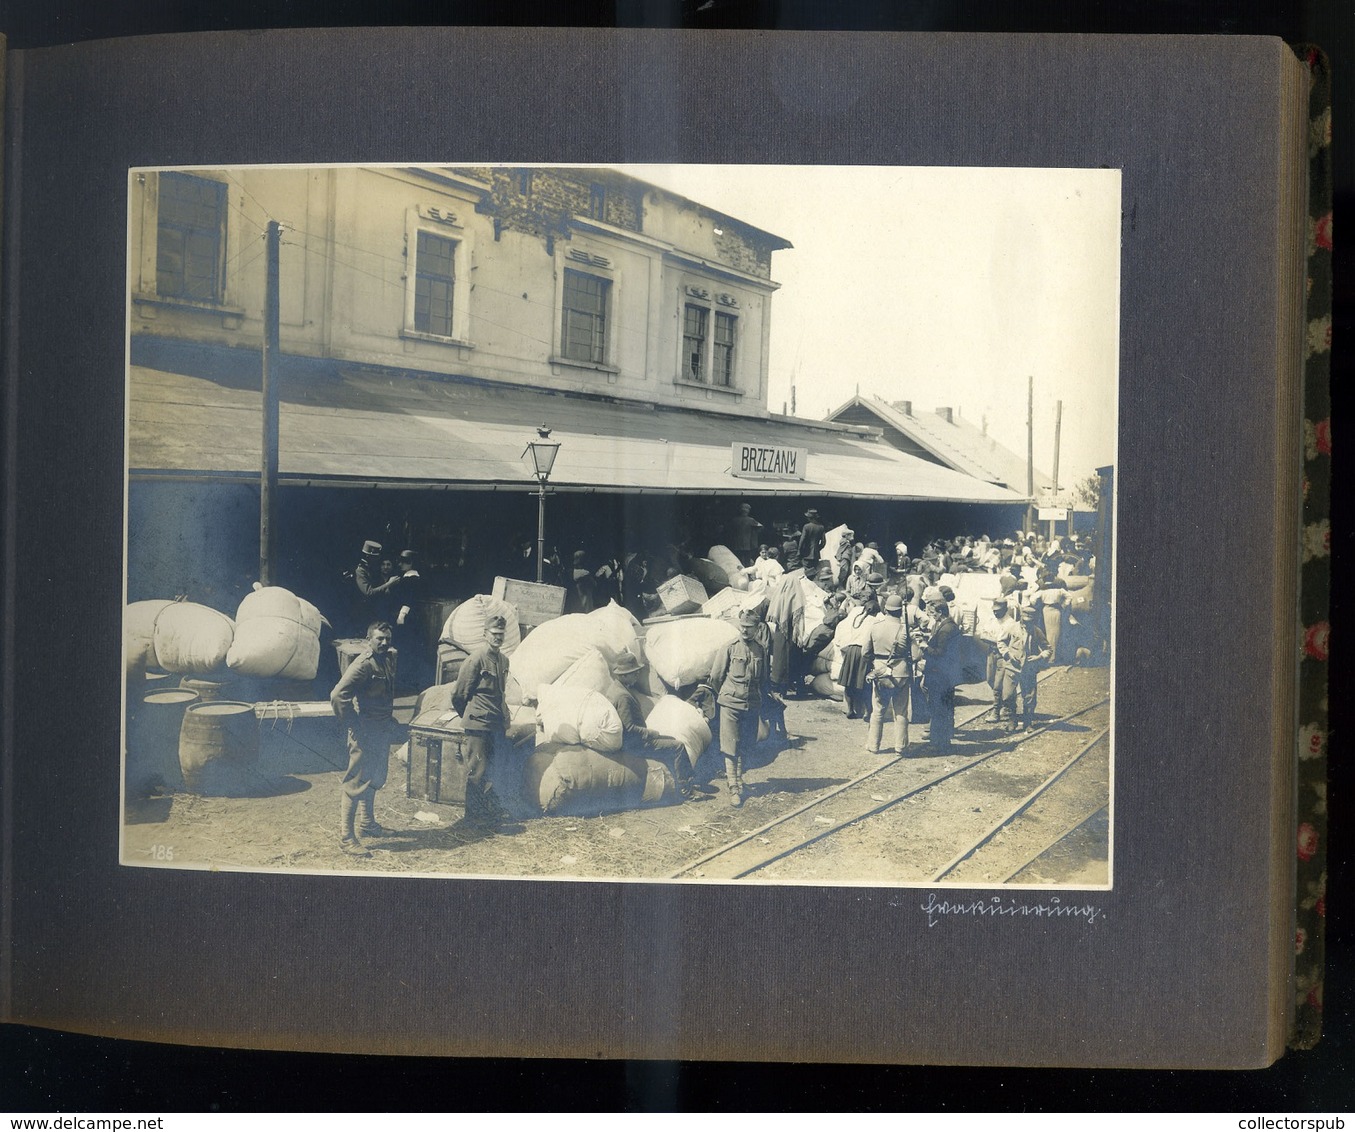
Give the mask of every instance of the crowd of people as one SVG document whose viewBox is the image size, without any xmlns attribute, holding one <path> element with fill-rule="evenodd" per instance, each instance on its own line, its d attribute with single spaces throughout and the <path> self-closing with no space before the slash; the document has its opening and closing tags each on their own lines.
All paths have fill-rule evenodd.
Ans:
<svg viewBox="0 0 1355 1132">
<path fill-rule="evenodd" d="M 721 652 L 697 695 L 710 697 L 718 711 L 717 735 L 731 805 L 743 805 L 743 765 L 761 727 L 785 737 L 785 699 L 812 696 L 815 663 L 835 642 L 838 659 L 833 675 L 847 717 L 866 721 L 866 751 L 882 752 L 889 723 L 893 749 L 901 755 L 910 746 L 910 722 L 929 721 L 928 748 L 942 754 L 953 742 L 956 687 L 986 680 L 994 693 L 990 721 L 1011 731 L 1030 728 L 1036 719 L 1038 673 L 1049 664 L 1091 661 L 1100 643 L 1087 633 L 1059 640 L 1069 593 L 1091 585 L 1097 563 L 1077 535 L 1052 538 L 1018 531 L 1005 538 L 965 535 L 929 542 L 915 556 L 901 540 L 883 549 L 840 526 L 828 532 L 816 508 L 805 511 L 803 524 L 774 541 L 744 503 L 719 535 L 739 564 L 720 566 L 678 544 L 646 553 L 630 551 L 593 565 L 583 547 L 572 553 L 566 612 L 585 612 L 614 599 L 642 620 L 660 610 L 658 584 L 678 574 L 694 575 L 712 591 L 727 586 L 760 589 L 764 600 L 745 602 L 738 614 L 738 636 Z M 384 834 L 373 813 L 373 794 L 385 782 L 395 687 L 392 642 L 412 632 L 412 610 L 425 596 L 416 553 L 406 550 L 393 557 L 369 539 L 351 572 L 354 616 L 367 626 L 365 645 L 332 692 L 334 711 L 348 726 L 349 765 L 344 780 L 341 844 L 345 852 L 363 855 L 362 838 Z M 508 719 L 503 620 L 490 619 L 484 644 L 463 661 L 452 701 L 467 731 L 466 821 L 494 829 L 507 817 L 490 782 Z M 668 762 L 683 799 L 711 789 L 697 782 L 683 744 L 646 728 L 635 690 L 644 663 L 632 655 L 614 662 L 611 701 L 622 721 L 625 751 Z M 968 573 L 996 576 L 982 587 L 990 593 L 991 617 L 979 618 L 976 605 L 959 606 L 956 587 Z M 807 630 L 805 580 L 818 589 L 822 616 Z M 422 647 L 412 638 L 403 663 L 419 664 Z"/>
</svg>

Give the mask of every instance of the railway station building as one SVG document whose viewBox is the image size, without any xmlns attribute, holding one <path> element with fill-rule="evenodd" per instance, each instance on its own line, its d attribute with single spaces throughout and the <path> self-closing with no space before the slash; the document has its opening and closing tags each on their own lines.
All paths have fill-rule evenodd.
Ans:
<svg viewBox="0 0 1355 1132">
<path fill-rule="evenodd" d="M 803 420 L 768 408 L 768 355 L 774 294 L 773 255 L 791 242 L 635 177 L 600 168 L 420 166 L 133 171 L 129 188 L 128 599 L 185 595 L 230 610 L 257 576 L 262 421 L 260 350 L 264 335 L 264 232 L 271 221 L 281 225 L 277 580 L 321 605 L 366 538 L 419 552 L 434 583 L 455 597 L 483 591 L 536 536 L 536 484 L 523 450 L 543 423 L 560 444 L 547 506 L 547 544 L 612 552 L 687 539 L 699 554 L 743 501 L 767 527 L 799 525 L 805 510 L 910 544 L 964 530 L 1001 530 L 1026 503 L 1024 490 L 958 462 L 897 445 L 880 419 Z"/>
</svg>

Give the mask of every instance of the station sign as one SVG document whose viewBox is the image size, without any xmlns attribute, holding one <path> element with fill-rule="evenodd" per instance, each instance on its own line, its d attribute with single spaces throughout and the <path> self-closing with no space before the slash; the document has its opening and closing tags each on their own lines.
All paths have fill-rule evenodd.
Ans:
<svg viewBox="0 0 1355 1132">
<path fill-rule="evenodd" d="M 1038 520 L 1045 521 L 1063 522 L 1068 520 L 1068 509 L 1055 507 L 1038 507 Z"/>
<path fill-rule="evenodd" d="M 731 471 L 734 476 L 742 478 L 782 480 L 806 480 L 808 449 L 802 448 L 735 441 L 731 446 Z"/>
</svg>

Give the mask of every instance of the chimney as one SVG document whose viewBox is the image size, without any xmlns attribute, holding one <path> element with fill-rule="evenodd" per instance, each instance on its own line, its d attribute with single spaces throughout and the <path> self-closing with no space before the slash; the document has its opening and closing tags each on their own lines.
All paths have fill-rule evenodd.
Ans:
<svg viewBox="0 0 1355 1132">
<path fill-rule="evenodd" d="M 892 407 L 904 414 L 906 416 L 912 416 L 912 401 L 896 401 L 892 402 Z"/>
<path fill-rule="evenodd" d="M 952 407 L 947 406 L 936 408 L 935 412 L 948 423 L 953 423 L 953 412 Z"/>
</svg>

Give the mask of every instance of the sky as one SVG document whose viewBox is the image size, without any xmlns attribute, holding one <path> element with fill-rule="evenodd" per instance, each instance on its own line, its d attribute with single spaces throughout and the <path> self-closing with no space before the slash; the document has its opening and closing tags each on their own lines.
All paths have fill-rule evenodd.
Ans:
<svg viewBox="0 0 1355 1132">
<path fill-rule="evenodd" d="M 794 246 L 772 254 L 772 278 L 782 286 L 772 300 L 768 408 L 789 407 L 793 383 L 796 415 L 819 419 L 856 393 L 912 402 L 914 414 L 950 406 L 1020 455 L 1026 452 L 1028 380 L 1033 377 L 1035 466 L 1053 472 L 1056 404 L 1062 400 L 1059 483 L 1067 487 L 1115 459 L 1119 318 L 1120 178 L 1117 170 L 933 168 L 910 167 L 629 165 L 614 167 L 783 237 Z"/>
</svg>

